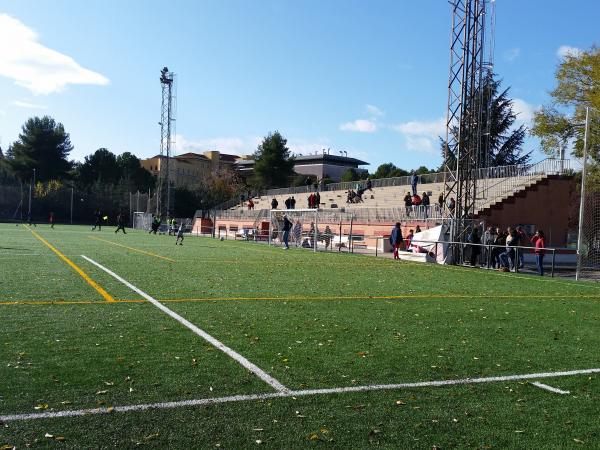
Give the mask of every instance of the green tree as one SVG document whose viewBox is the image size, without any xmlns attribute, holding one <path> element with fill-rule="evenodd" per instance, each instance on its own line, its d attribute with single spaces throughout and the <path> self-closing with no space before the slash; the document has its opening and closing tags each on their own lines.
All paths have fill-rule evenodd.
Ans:
<svg viewBox="0 0 600 450">
<path fill-rule="evenodd" d="M 527 131 L 526 125 L 522 124 L 516 127 L 517 114 L 514 110 L 514 103 L 509 95 L 510 87 L 500 92 L 501 80 L 495 79 L 495 74 L 489 72 L 483 82 L 481 95 L 476 94 L 477 102 L 474 110 L 479 110 L 479 105 L 481 101 L 481 123 L 489 124 L 489 134 L 486 129 L 481 138 L 481 143 L 478 157 L 481 167 L 526 164 L 531 158 L 531 152 L 524 153 L 522 148 Z M 448 163 L 451 167 L 455 165 L 455 155 L 448 151 Z M 442 155 L 444 158 L 446 145 L 446 141 L 440 138 Z M 458 129 L 453 129 L 453 133 L 458 134 Z"/>
<path fill-rule="evenodd" d="M 139 158 L 129 152 L 124 152 L 124 153 L 116 157 L 116 163 L 119 169 L 121 180 L 131 191 L 139 190 L 140 191 L 145 191 L 155 186 L 155 179 L 153 175 L 142 167 Z"/>
<path fill-rule="evenodd" d="M 30 180 L 34 168 L 36 170 L 36 179 L 43 182 L 55 179 L 59 180 L 68 178 L 72 164 L 67 158 L 73 148 L 68 134 L 61 123 L 56 123 L 54 119 L 48 116 L 36 117 L 28 119 L 23 126 L 18 140 L 13 143 L 7 155 L 7 159 L 10 166 L 21 180 Z"/>
<path fill-rule="evenodd" d="M 115 184 L 121 179 L 121 171 L 115 155 L 106 148 L 98 148 L 93 154 L 86 156 L 83 163 L 77 167 L 76 171 L 77 177 L 77 181 L 82 185 L 91 185 L 96 183 L 105 184 Z"/>
<path fill-rule="evenodd" d="M 560 62 L 556 72 L 557 86 L 550 93 L 552 101 L 535 113 L 531 132 L 533 136 L 540 138 L 542 149 L 550 156 L 560 156 L 567 147 L 571 146 L 572 153 L 576 156 L 581 157 L 583 152 L 583 141 L 586 107 L 592 108 L 590 112 L 590 123 L 588 141 L 589 155 L 596 166 L 600 165 L 600 48 L 594 47 L 580 53 L 568 55 Z"/>
<path fill-rule="evenodd" d="M 279 187 L 285 187 L 289 182 L 293 174 L 294 160 L 287 145 L 287 140 L 277 131 L 267 135 L 259 146 L 254 154 L 254 175 L 253 184 L 258 187 L 262 188 Z"/>
<path fill-rule="evenodd" d="M 361 176 L 357 170 L 353 168 L 349 168 L 343 173 L 341 177 L 341 181 L 344 182 L 357 181 L 361 179 Z"/>
<path fill-rule="evenodd" d="M 399 177 L 409 175 L 409 172 L 404 170 L 397 167 L 393 163 L 389 163 L 381 164 L 377 169 L 370 177 L 376 179 L 380 178 L 384 178 Z"/>
</svg>

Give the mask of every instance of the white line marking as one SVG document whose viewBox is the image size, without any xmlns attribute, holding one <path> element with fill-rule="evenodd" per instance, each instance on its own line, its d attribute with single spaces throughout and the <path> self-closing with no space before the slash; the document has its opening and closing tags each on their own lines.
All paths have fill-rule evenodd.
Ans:
<svg viewBox="0 0 600 450">
<path fill-rule="evenodd" d="M 531 384 L 539 388 L 555 393 L 564 395 L 569 394 L 570 394 L 570 391 L 567 391 L 556 388 L 553 387 L 539 382 L 532 382 Z"/>
<path fill-rule="evenodd" d="M 131 289 L 143 297 L 162 311 L 204 339 L 212 345 L 232 358 L 248 370 L 256 375 L 279 392 L 288 392 L 289 390 L 284 385 L 244 357 L 181 316 L 168 308 L 152 297 L 110 270 L 84 255 L 80 255 L 86 260 L 106 272 Z"/>
<path fill-rule="evenodd" d="M 0 416 L 0 422 L 55 418 L 74 417 L 97 414 L 106 414 L 114 412 L 123 412 L 142 411 L 156 409 L 169 409 L 194 406 L 200 406 L 223 403 L 262 400 L 276 398 L 286 398 L 304 396 L 351 392 L 361 392 L 383 390 L 408 389 L 426 387 L 436 387 L 509 381 L 533 379 L 562 377 L 587 374 L 600 373 L 600 368 L 594 368 L 570 371 L 538 373 L 519 375 L 432 381 L 409 383 L 359 386 L 293 391 L 289 390 L 281 392 L 243 395 L 156 403 L 119 406 L 108 408 L 99 408 L 36 413 L 17 414 Z"/>
</svg>

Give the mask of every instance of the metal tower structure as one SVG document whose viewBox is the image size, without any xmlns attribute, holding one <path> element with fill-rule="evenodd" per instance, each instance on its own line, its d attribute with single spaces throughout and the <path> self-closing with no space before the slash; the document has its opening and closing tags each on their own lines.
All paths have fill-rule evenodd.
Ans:
<svg viewBox="0 0 600 450">
<path fill-rule="evenodd" d="M 493 51 L 494 0 L 451 0 L 452 16 L 447 114 L 446 119 L 446 148 L 444 149 L 445 195 L 446 204 L 454 199 L 454 209 L 447 208 L 448 216 L 452 218 L 450 229 L 450 240 L 457 242 L 466 242 L 470 230 L 477 197 L 477 187 L 478 169 L 487 165 L 486 156 L 489 150 L 482 149 L 482 136 L 490 130 L 485 118 L 489 117 L 489 106 L 484 104 L 484 84 L 486 75 L 492 70 L 491 56 Z M 489 54 L 486 59 L 485 50 L 487 45 Z M 464 246 L 457 246 L 458 252 Z M 455 253 L 455 259 L 460 256 Z"/>
<path fill-rule="evenodd" d="M 160 80 L 162 93 L 161 110 L 161 119 L 159 123 L 161 130 L 159 175 L 157 191 L 156 214 L 161 217 L 165 215 L 170 217 L 173 209 L 174 204 L 171 193 L 171 184 L 172 186 L 170 161 L 174 144 L 173 137 L 175 134 L 175 119 L 176 103 L 175 74 L 165 67 L 161 71 Z"/>
</svg>

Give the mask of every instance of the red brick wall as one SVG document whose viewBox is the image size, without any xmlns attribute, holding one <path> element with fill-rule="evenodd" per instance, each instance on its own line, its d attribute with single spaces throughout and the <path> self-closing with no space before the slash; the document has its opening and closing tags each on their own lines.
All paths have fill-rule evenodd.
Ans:
<svg viewBox="0 0 600 450">
<path fill-rule="evenodd" d="M 569 217 L 572 210 L 571 205 L 574 200 L 575 181 L 570 177 L 556 177 L 550 177 L 520 193 L 515 198 L 511 198 L 492 208 L 487 213 L 479 216 L 487 225 L 498 226 L 504 229 L 510 226 L 531 224 L 544 231 L 547 241 L 547 246 L 560 247 L 565 246 L 569 227 Z"/>
</svg>

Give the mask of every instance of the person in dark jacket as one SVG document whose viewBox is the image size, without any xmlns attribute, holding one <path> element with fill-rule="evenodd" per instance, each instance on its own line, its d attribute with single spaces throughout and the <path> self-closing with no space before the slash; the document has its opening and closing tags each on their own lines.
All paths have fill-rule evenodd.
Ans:
<svg viewBox="0 0 600 450">
<path fill-rule="evenodd" d="M 470 243 L 475 245 L 471 245 L 470 260 L 470 265 L 475 266 L 481 251 L 481 247 L 477 244 L 481 244 L 481 240 L 479 236 L 479 232 L 478 228 L 474 227 L 471 234 L 470 239 Z"/>
<path fill-rule="evenodd" d="M 278 202 L 276 198 L 273 198 L 271 204 L 271 209 L 277 209 L 278 205 Z"/>
<path fill-rule="evenodd" d="M 125 234 L 126 234 L 124 223 L 125 221 L 124 214 L 121 212 L 119 212 L 117 216 L 117 228 L 114 233 L 118 233 L 119 230 L 122 230 L 124 235 Z"/>
<path fill-rule="evenodd" d="M 284 245 L 284 249 L 289 249 L 289 237 L 290 231 L 292 228 L 292 223 L 287 216 L 288 215 L 284 215 L 283 218 L 283 237 L 282 237 Z"/>
<path fill-rule="evenodd" d="M 91 229 L 93 232 L 97 227 L 100 232 L 101 230 L 101 223 L 102 217 L 100 209 L 97 209 L 94 213 L 94 218 L 95 222 L 93 227 Z"/>
<path fill-rule="evenodd" d="M 390 238 L 390 242 L 393 249 L 394 259 L 399 259 L 398 253 L 399 249 L 402 244 L 403 240 L 400 222 L 397 222 L 391 233 Z"/>
</svg>

